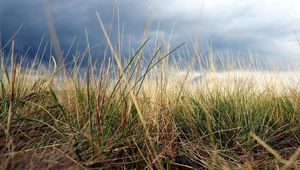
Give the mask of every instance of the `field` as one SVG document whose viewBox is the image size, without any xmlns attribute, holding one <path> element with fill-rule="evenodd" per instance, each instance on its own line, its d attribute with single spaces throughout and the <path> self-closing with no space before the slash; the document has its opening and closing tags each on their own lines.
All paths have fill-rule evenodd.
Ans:
<svg viewBox="0 0 300 170">
<path fill-rule="evenodd" d="M 8 54 L 1 52 L 0 103 L 0 153 L 1 169 L 82 169 L 91 168 L 114 169 L 274 169 L 300 169 L 300 70 L 285 71 L 267 70 L 260 70 L 253 67 L 249 68 L 233 56 L 232 63 L 225 62 L 221 68 L 214 59 L 213 51 L 207 57 L 195 50 L 191 55 L 190 60 L 184 63 L 169 62 L 185 45 L 171 48 L 166 44 L 163 48 L 153 47 L 150 57 L 145 61 L 143 57 L 149 39 L 144 39 L 139 47 L 128 57 L 121 56 L 117 48 L 112 44 L 104 27 L 100 22 L 107 41 L 107 49 L 112 55 L 104 55 L 99 62 L 95 62 L 88 47 L 85 52 L 75 54 L 71 63 L 60 62 L 52 57 L 47 67 L 37 58 L 29 65 L 21 59 L 17 65 L 13 46 Z M 88 65 L 83 70 L 81 64 L 84 59 Z"/>
</svg>

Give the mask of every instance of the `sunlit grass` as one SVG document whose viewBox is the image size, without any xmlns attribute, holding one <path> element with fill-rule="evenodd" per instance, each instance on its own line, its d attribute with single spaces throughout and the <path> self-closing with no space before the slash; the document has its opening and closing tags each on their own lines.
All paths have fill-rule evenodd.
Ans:
<svg viewBox="0 0 300 170">
<path fill-rule="evenodd" d="M 217 69 L 213 57 L 199 69 L 194 69 L 195 63 L 202 63 L 203 55 L 194 50 L 190 62 L 177 64 L 168 62 L 171 57 L 185 45 L 171 47 L 167 44 L 163 47 L 155 47 L 147 62 L 143 58 L 149 39 L 145 38 L 132 55 L 122 62 L 118 49 L 111 42 L 99 15 L 98 16 L 102 30 L 105 34 L 108 45 L 106 50 L 111 51 L 112 56 L 104 55 L 100 63 L 95 63 L 88 47 L 84 53 L 77 52 L 64 73 L 64 68 L 52 57 L 47 70 L 37 58 L 30 66 L 20 63 L 16 66 L 14 62 L 9 66 L 5 64 L 8 58 L 14 58 L 13 47 L 9 55 L 1 52 L 0 131 L 1 166 L 12 169 L 21 166 L 26 167 L 29 158 L 25 157 L 25 166 L 19 155 L 39 155 L 39 151 L 54 149 L 65 154 L 67 159 L 81 168 L 160 169 L 249 169 L 300 168 L 299 154 L 300 136 L 300 96 L 299 83 L 300 77 L 297 70 L 289 72 L 261 71 L 233 64 L 226 62 L 224 69 Z M 87 60 L 88 64 L 83 71 L 82 60 Z M 40 161 L 33 164 L 42 164 Z"/>
</svg>

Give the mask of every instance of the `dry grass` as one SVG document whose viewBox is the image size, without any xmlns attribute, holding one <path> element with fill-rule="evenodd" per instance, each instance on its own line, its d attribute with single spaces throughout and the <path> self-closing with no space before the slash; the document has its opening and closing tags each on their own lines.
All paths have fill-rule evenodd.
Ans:
<svg viewBox="0 0 300 170">
<path fill-rule="evenodd" d="M 98 16 L 102 30 L 105 34 L 108 45 L 106 50 L 111 51 L 112 56 L 103 55 L 100 62 L 91 62 L 93 58 L 88 47 L 85 53 L 78 53 L 74 56 L 73 61 L 67 69 L 67 73 L 61 74 L 63 68 L 56 65 L 54 58 L 45 70 L 37 57 L 30 67 L 21 63 L 17 66 L 14 62 L 7 68 L 4 57 L 15 57 L 12 49 L 10 55 L 1 52 L 0 103 L 0 137 L 1 167 L 9 169 L 27 168 L 36 169 L 44 168 L 53 169 L 80 169 L 89 168 L 118 169 L 290 169 L 300 168 L 299 148 L 300 142 L 300 101 L 299 78 L 297 72 L 277 72 L 273 71 L 263 72 L 238 66 L 225 64 L 221 71 L 217 71 L 214 58 L 204 60 L 205 56 L 195 51 L 191 54 L 192 58 L 190 63 L 168 64 L 181 46 L 170 49 L 168 44 L 165 48 L 154 47 L 146 63 L 143 58 L 148 39 L 143 40 L 139 48 L 125 60 L 121 62 L 119 52 L 110 41 L 109 34 Z M 88 61 L 87 69 L 82 72 L 80 63 L 84 59 Z M 200 63 L 200 69 L 193 69 L 194 63 Z"/>
</svg>

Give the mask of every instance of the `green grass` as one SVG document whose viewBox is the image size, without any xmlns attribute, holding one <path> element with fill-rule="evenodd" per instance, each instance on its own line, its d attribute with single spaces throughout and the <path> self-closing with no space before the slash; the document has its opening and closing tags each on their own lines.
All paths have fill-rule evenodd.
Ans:
<svg viewBox="0 0 300 170">
<path fill-rule="evenodd" d="M 1 168 L 13 169 L 19 167 L 33 167 L 55 158 L 41 156 L 40 151 L 55 150 L 80 168 L 162 169 L 249 169 L 300 168 L 300 93 L 299 86 L 282 86 L 270 83 L 261 84 L 264 80 L 255 78 L 255 70 L 246 73 L 235 69 L 234 64 L 224 66 L 224 72 L 220 73 L 215 71 L 215 63 L 211 62 L 200 70 L 194 70 L 193 65 L 197 60 L 202 63 L 203 56 L 194 50 L 192 62 L 186 65 L 186 71 L 182 71 L 182 66 L 177 64 L 169 65 L 170 57 L 180 49 L 182 45 L 171 48 L 154 47 L 152 56 L 147 63 L 143 61 L 142 56 L 149 40 L 145 39 L 130 57 L 122 62 L 118 48 L 114 49 L 98 14 L 99 20 L 108 44 L 107 49 L 112 52 L 112 56 L 103 56 L 102 63 L 91 62 L 93 58 L 88 47 L 85 53 L 76 53 L 71 64 L 72 70 L 65 71 L 62 65 L 49 64 L 52 69 L 44 70 L 42 63 L 38 62 L 38 58 L 29 66 L 24 64 L 16 65 L 12 62 L 12 67 L 7 67 L 4 58 L 14 58 L 13 47 L 10 54 L 5 56 L 1 53 L 2 58 L 0 84 L 0 134 Z M 197 82 L 190 80 L 195 71 L 205 75 L 203 79 Z M 44 161 L 36 161 L 29 165 L 27 161 L 36 159 L 20 156 L 30 154 L 40 158 Z M 89 60 L 88 69 L 84 72 L 80 71 L 81 65 L 83 59 Z M 272 80 L 278 81 L 275 71 Z M 241 73 L 243 78 L 237 77 Z"/>
</svg>

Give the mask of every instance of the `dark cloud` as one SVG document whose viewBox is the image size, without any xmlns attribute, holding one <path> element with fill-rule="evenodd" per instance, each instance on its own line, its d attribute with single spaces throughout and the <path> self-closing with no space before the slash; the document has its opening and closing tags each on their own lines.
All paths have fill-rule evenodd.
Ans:
<svg viewBox="0 0 300 170">
<path fill-rule="evenodd" d="M 226 1 L 222 0 L 203 1 L 189 0 L 184 1 L 176 0 L 169 0 L 163 1 L 155 0 L 151 1 L 143 0 L 121 0 L 117 2 L 120 14 L 119 18 L 121 30 L 124 25 L 124 46 L 126 45 L 129 38 L 134 46 L 138 45 L 142 39 L 147 18 L 151 10 L 152 22 L 150 33 L 153 43 L 157 34 L 157 24 L 160 28 L 158 36 L 160 40 L 167 40 L 172 36 L 171 44 L 175 45 L 184 42 L 190 43 L 190 38 L 199 41 L 199 48 L 206 48 L 208 43 L 217 51 L 226 51 L 228 48 L 238 54 L 246 54 L 250 49 L 258 55 L 265 56 L 270 56 L 278 58 L 294 58 L 300 54 L 300 50 L 293 32 L 300 32 L 299 17 L 293 7 L 300 3 L 293 0 L 288 3 L 280 0 L 272 1 L 268 0 L 263 3 L 248 0 L 240 2 L 230 0 Z M 63 49 L 67 49 L 76 35 L 79 49 L 83 50 L 86 46 L 85 28 L 87 28 L 90 41 L 93 44 L 100 43 L 99 51 L 104 48 L 105 41 L 96 16 L 95 12 L 99 11 L 102 17 L 105 25 L 108 28 L 111 21 L 115 3 L 113 1 L 97 0 L 88 0 L 84 1 L 80 0 L 65 1 L 57 0 L 49 0 L 49 8 L 51 9 L 59 40 Z M 15 38 L 18 50 L 25 51 L 31 45 L 31 53 L 34 54 L 43 35 L 44 35 L 44 43 L 50 42 L 45 11 L 44 1 L 40 0 L 0 0 L 0 27 L 3 43 L 7 42 L 17 29 L 23 24 L 22 29 Z M 116 16 L 113 28 L 112 40 L 115 44 L 118 39 L 117 20 Z"/>
</svg>

